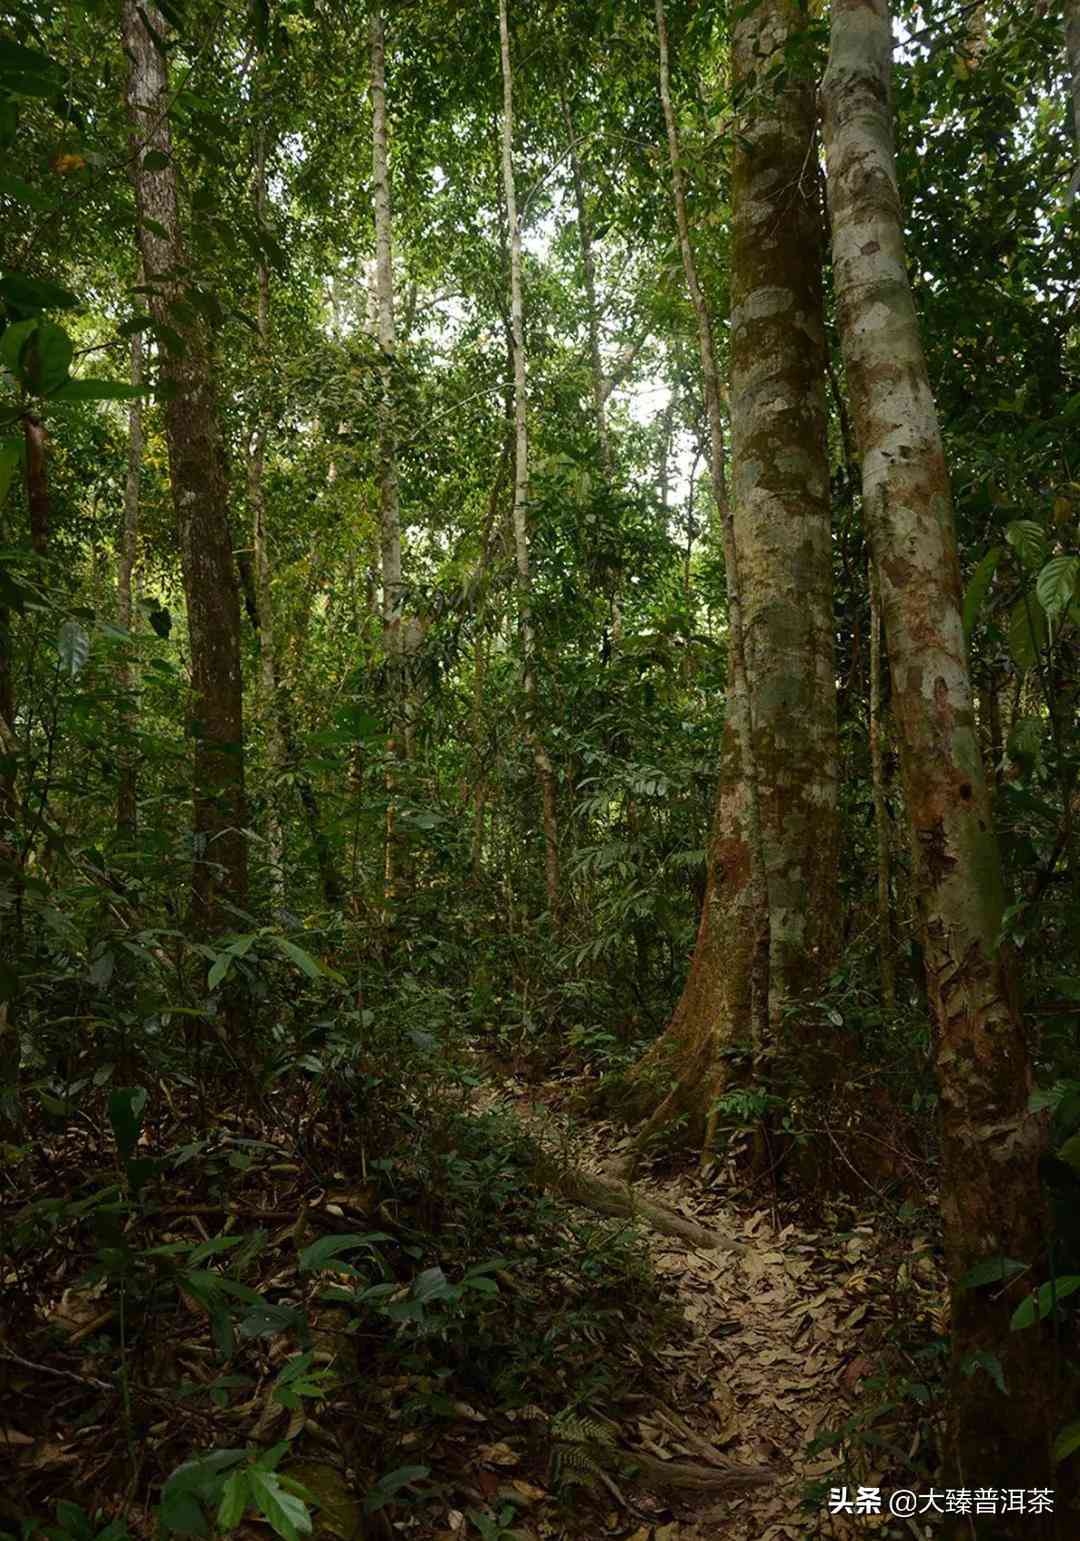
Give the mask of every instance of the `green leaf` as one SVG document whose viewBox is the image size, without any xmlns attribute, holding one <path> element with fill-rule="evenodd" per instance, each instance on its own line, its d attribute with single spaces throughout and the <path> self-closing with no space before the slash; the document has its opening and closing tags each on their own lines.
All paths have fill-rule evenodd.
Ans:
<svg viewBox="0 0 1080 1541">
<path fill-rule="evenodd" d="M 28 314 L 48 309 L 74 308 L 79 302 L 75 295 L 48 280 L 30 278 L 26 275 L 8 270 L 0 278 L 0 297 L 21 311 Z"/>
<path fill-rule="evenodd" d="M 0 76 L 32 74 L 44 75 L 49 74 L 62 79 L 62 72 L 59 65 L 49 56 L 4 39 L 0 39 Z"/>
<path fill-rule="evenodd" d="M 5 196 L 36 210 L 50 210 L 56 206 L 56 200 L 39 189 L 14 176 L 0 175 L 0 196 Z"/>
<path fill-rule="evenodd" d="M 247 1471 L 240 1470 L 231 1474 L 226 1481 L 217 1513 L 217 1527 L 225 1533 L 237 1526 L 252 1503 Z"/>
<path fill-rule="evenodd" d="M 8 370 L 22 381 L 22 357 L 39 324 L 37 318 L 31 318 L 8 325 L 0 341 L 0 360 Z"/>
<path fill-rule="evenodd" d="M 383 1475 L 369 1491 L 364 1504 L 365 1513 L 373 1513 L 383 1508 L 401 1488 L 426 1478 L 431 1470 L 424 1466 L 403 1466 Z"/>
<path fill-rule="evenodd" d="M 127 1161 L 135 1149 L 141 1128 L 142 1117 L 149 1095 L 144 1087 L 129 1088 L 117 1088 L 111 1092 L 108 1101 L 108 1113 L 121 1159 Z"/>
<path fill-rule="evenodd" d="M 276 936 L 272 938 L 277 947 L 310 978 L 315 979 L 322 977 L 324 973 L 322 966 L 307 951 L 283 937 Z"/>
<path fill-rule="evenodd" d="M 209 971 L 207 979 L 207 988 L 211 991 L 215 990 L 227 976 L 232 966 L 233 958 L 230 954 L 226 953 L 219 956 Z"/>
<path fill-rule="evenodd" d="M 1056 1436 L 1053 1449 L 1053 1460 L 1056 1465 L 1062 1463 L 1080 1447 L 1080 1420 L 1063 1427 Z"/>
<path fill-rule="evenodd" d="M 1012 1259 L 1001 1257 L 992 1257 L 981 1261 L 965 1274 L 959 1282 L 957 1289 L 964 1290 L 977 1288 L 984 1285 L 999 1284 L 1024 1271 L 1027 1265 Z"/>
<path fill-rule="evenodd" d="M 298 1262 L 301 1271 L 313 1271 L 349 1251 L 392 1239 L 385 1233 L 373 1233 L 367 1234 L 347 1233 L 323 1237 L 302 1250 Z"/>
<path fill-rule="evenodd" d="M 22 364 L 28 384 L 33 391 L 42 396 L 52 396 L 67 381 L 69 368 L 74 355 L 74 346 L 69 336 L 62 328 L 47 320 L 42 320 L 23 355 Z"/>
<path fill-rule="evenodd" d="M 1036 580 L 1036 592 L 1039 600 L 1048 617 L 1053 618 L 1067 608 L 1077 588 L 1077 580 L 1080 575 L 1080 557 L 1073 555 L 1059 555 L 1053 557 L 1043 566 Z"/>
<path fill-rule="evenodd" d="M 255 1468 L 247 1474 L 254 1504 L 276 1533 L 286 1541 L 299 1541 L 300 1536 L 310 1534 L 312 1530 L 311 1514 L 306 1504 L 299 1498 L 285 1489 L 276 1473 Z"/>
<path fill-rule="evenodd" d="M 983 557 L 976 568 L 968 584 L 963 603 L 963 623 L 965 636 L 969 641 L 977 619 L 988 592 L 1001 557 L 1003 548 L 999 546 L 993 546 Z"/>
<path fill-rule="evenodd" d="M 24 440 L 20 438 L 0 440 L 0 506 L 2 506 L 17 468 L 21 465 L 24 454 Z"/>
<path fill-rule="evenodd" d="M 1074 1134 L 1060 1146 L 1056 1153 L 1058 1159 L 1080 1174 L 1080 1134 Z"/>
<path fill-rule="evenodd" d="M 1047 626 L 1045 614 L 1034 593 L 1029 592 L 1014 605 L 1011 613 L 1008 639 L 1010 655 L 1019 669 L 1026 670 L 1034 666 L 1047 640 Z"/>
<path fill-rule="evenodd" d="M 969 1378 L 981 1369 L 988 1374 L 1003 1395 L 1008 1394 L 1002 1365 L 997 1356 L 984 1350 L 979 1350 L 967 1356 L 961 1363 L 961 1371 Z"/>
<path fill-rule="evenodd" d="M 1047 539 L 1043 526 L 1032 520 L 1018 520 L 1010 523 L 1005 530 L 1006 541 L 1017 553 L 1024 565 L 1032 569 L 1039 567 L 1045 558 Z"/>
<path fill-rule="evenodd" d="M 1021 1302 L 1012 1315 L 1010 1326 L 1012 1331 L 1023 1330 L 1049 1315 L 1055 1304 L 1073 1294 L 1080 1286 L 1080 1275 L 1068 1275 L 1048 1281 L 1030 1294 Z"/>
<path fill-rule="evenodd" d="M 51 392 L 51 399 L 63 403 L 110 400 L 128 400 L 140 397 L 146 392 L 147 387 L 134 385 L 124 381 L 84 377 L 67 379 L 61 387 Z"/>
<path fill-rule="evenodd" d="M 84 627 L 76 620 L 69 618 L 62 622 L 58 633 L 57 644 L 61 662 L 71 679 L 75 679 L 86 664 L 90 650 L 90 637 Z"/>
</svg>

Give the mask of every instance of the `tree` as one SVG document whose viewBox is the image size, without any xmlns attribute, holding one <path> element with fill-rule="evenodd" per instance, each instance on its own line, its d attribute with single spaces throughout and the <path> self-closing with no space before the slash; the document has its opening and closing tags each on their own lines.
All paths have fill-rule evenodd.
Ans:
<svg viewBox="0 0 1080 1541">
<path fill-rule="evenodd" d="M 168 29 L 160 13 L 125 0 L 122 7 L 123 42 L 128 61 L 127 99 L 132 131 L 132 171 L 139 217 L 138 236 L 151 314 L 164 335 L 175 340 L 161 354 L 161 376 L 167 392 L 164 412 L 191 650 L 194 820 L 193 921 L 199 932 L 210 933 L 225 924 L 224 904 L 243 906 L 247 888 L 242 701 L 238 590 L 227 517 L 229 492 L 206 323 L 192 299 L 169 123 L 169 80 L 161 42 Z"/>
<path fill-rule="evenodd" d="M 740 116 L 733 166 L 731 418 L 735 477 L 730 508 L 726 500 L 721 391 L 708 309 L 696 272 L 682 177 L 662 0 L 657 0 L 662 99 L 667 123 L 677 222 L 687 284 L 697 321 L 710 436 L 713 487 L 723 522 L 731 640 L 727 713 L 705 902 L 688 981 L 666 1033 L 638 1070 L 641 1077 L 667 1062 L 677 1087 L 645 1127 L 645 1137 L 669 1114 L 690 1107 L 699 1127 L 725 1078 L 721 1051 L 752 1037 L 760 1054 L 775 1040 L 786 1001 L 823 976 L 834 954 L 838 929 L 835 688 L 833 682 L 831 580 L 818 187 L 811 168 L 814 139 L 813 88 L 804 73 L 793 70 L 777 84 L 760 85 L 800 32 L 801 9 L 786 0 L 764 0 L 736 18 L 732 39 L 733 89 Z"/>
<path fill-rule="evenodd" d="M 400 770 L 393 764 L 406 758 L 409 734 L 406 669 L 408 654 L 405 644 L 399 487 L 394 406 L 396 338 L 385 72 L 385 24 L 381 6 L 374 6 L 370 19 L 371 98 L 372 106 L 372 176 L 376 249 L 374 273 L 375 331 L 380 353 L 380 398 L 378 411 L 380 540 L 382 575 L 383 635 L 387 661 L 391 722 L 385 862 L 386 896 L 393 897 L 400 874 L 400 837 L 397 829 L 395 799 L 399 794 Z"/>
<path fill-rule="evenodd" d="M 502 174 L 510 252 L 511 326 L 513 369 L 514 453 L 513 527 L 517 577 L 518 615 L 523 656 L 522 682 L 525 701 L 526 724 L 540 788 L 545 851 L 544 870 L 549 910 L 554 918 L 558 912 L 560 892 L 555 773 L 537 721 L 536 674 L 536 648 L 533 618 L 528 519 L 529 492 L 527 370 L 523 313 L 522 247 L 515 187 L 513 155 L 513 82 L 506 0 L 499 0 L 500 54 L 503 83 L 502 144 Z"/>
<path fill-rule="evenodd" d="M 1009 957 L 1001 939 L 1005 889 L 975 721 L 961 610 L 961 594 L 949 477 L 906 267 L 891 117 L 891 36 L 888 0 L 834 0 L 830 59 L 824 83 L 826 153 L 838 322 L 861 464 L 864 515 L 880 590 L 912 847 L 928 989 L 937 1028 L 936 1062 L 942 1113 L 942 1209 L 952 1305 L 950 1467 L 965 1484 L 1048 1484 L 1052 1374 L 1047 1344 L 1009 1331 L 1010 1314 L 1025 1285 L 1006 1282 L 1007 1258 L 1037 1264 L 1044 1244 L 1037 1164 L 1042 1141 L 1040 1121 L 1027 1110 L 1032 1075 Z M 1030 1535 L 1029 1520 L 997 1518 L 995 1535 Z M 995 1288 L 971 1288 L 972 1271 L 989 1279 L 1000 1266 L 1002 1282 Z"/>
</svg>

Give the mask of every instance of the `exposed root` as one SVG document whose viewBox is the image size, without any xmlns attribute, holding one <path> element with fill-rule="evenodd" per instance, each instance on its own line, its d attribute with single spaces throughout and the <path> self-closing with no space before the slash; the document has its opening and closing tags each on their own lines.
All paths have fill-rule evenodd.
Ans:
<svg viewBox="0 0 1080 1541">
<path fill-rule="evenodd" d="M 680 1239 L 697 1248 L 742 1252 L 746 1250 L 743 1245 L 681 1216 L 664 1206 L 642 1197 L 629 1184 L 617 1179 L 588 1174 L 571 1167 L 560 1170 L 545 1160 L 540 1167 L 541 1180 L 568 1201 L 606 1215 L 639 1219 L 659 1233 Z"/>
</svg>

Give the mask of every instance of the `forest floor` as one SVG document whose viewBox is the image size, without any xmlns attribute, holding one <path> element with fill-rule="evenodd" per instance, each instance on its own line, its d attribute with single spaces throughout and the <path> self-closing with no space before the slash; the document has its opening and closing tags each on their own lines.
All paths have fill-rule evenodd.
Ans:
<svg viewBox="0 0 1080 1541">
<path fill-rule="evenodd" d="M 920 1465 L 922 1434 L 896 1367 L 919 1368 L 898 1342 L 941 1338 L 943 1290 L 929 1240 L 869 1197 L 824 1208 L 816 1224 L 741 1185 L 735 1169 L 642 1171 L 633 1191 L 719 1235 L 722 1246 L 692 1246 L 630 1218 L 600 1220 L 542 1196 L 484 1145 L 461 1192 L 425 1217 L 426 1178 L 419 1168 L 407 1197 L 408 1151 L 384 1175 L 398 1197 L 385 1203 L 364 1173 L 364 1119 L 351 1104 L 336 1116 L 315 1100 L 305 1114 L 303 1087 L 249 1109 L 201 1109 L 204 1136 L 192 1141 L 193 1110 L 166 1094 L 134 1146 L 151 1186 L 128 1199 L 104 1114 L 46 1127 L 0 1184 L 0 1393 L 0 1533 L 40 1535 L 19 1520 L 76 1501 L 104 1517 L 122 1517 L 133 1541 L 156 1535 L 153 1513 L 181 1463 L 224 1448 L 248 1462 L 278 1442 L 285 1470 L 317 1493 L 316 1537 L 369 1541 L 405 1535 L 415 1541 L 713 1541 L 837 1541 L 868 1533 L 924 1541 L 916 1522 L 828 1515 L 828 1489 L 845 1483 L 877 1486 Z M 465 1087 L 449 1161 L 467 1160 L 467 1127 L 492 1126 L 496 1139 L 557 1150 L 573 1170 L 602 1174 L 630 1143 L 619 1127 L 574 1114 L 580 1080 L 529 1080 L 488 1065 Z M 362 1275 L 344 1257 L 378 1243 L 387 1255 L 375 1310 L 326 1305 L 328 1283 L 346 1303 Z M 369 1516 L 360 1507 L 374 1475 L 393 1466 L 389 1506 Z M 535 1407 L 487 1393 L 511 1359 L 511 1383 L 531 1388 Z M 477 1297 L 452 1282 L 475 1263 L 494 1276 Z M 270 1530 L 249 1518 L 231 1532 L 240 1541 L 268 1541 Z M 94 1527 L 52 1529 L 53 1541 L 93 1541 Z M 613 1391 L 607 1405 L 587 1390 L 598 1369 Z M 770 1480 L 739 1488 L 739 1474 L 766 1467 Z M 474 1207 L 472 1242 L 460 1224 L 463 1202 Z M 308 1365 L 290 1401 L 286 1376 Z M 464 1331 L 464 1358 L 454 1356 L 454 1330 Z M 512 1256 L 499 1268 L 479 1247 Z"/>
<path fill-rule="evenodd" d="M 860 1392 L 881 1367 L 880 1349 L 900 1304 L 932 1333 L 944 1332 L 943 1283 L 925 1236 L 888 1234 L 888 1217 L 865 1204 L 866 1218 L 849 1205 L 809 1228 L 743 1189 L 732 1169 L 703 1182 L 695 1168 L 635 1178 L 636 1192 L 728 1239 L 732 1248 L 702 1249 L 642 1227 L 654 1274 L 664 1282 L 689 1330 L 687 1341 L 657 1350 L 671 1367 L 665 1403 L 651 1406 L 624 1435 L 626 1445 L 679 1465 L 771 1467 L 776 1481 L 715 1497 L 685 1489 L 643 1501 L 638 1497 L 607 1514 L 603 1533 L 636 1541 L 798 1541 L 818 1536 L 833 1541 L 870 1533 L 921 1540 L 926 1532 L 915 1521 L 829 1513 L 828 1490 L 843 1483 L 882 1487 L 888 1474 L 918 1456 L 918 1438 L 902 1453 L 890 1447 L 891 1419 L 866 1418 L 869 1440 L 860 1440 Z M 501 1091 L 527 1125 L 554 1124 L 561 1142 L 585 1170 L 609 1172 L 632 1143 L 623 1131 L 607 1122 L 583 1122 L 564 1111 L 576 1088 L 556 1080 L 539 1086 L 509 1083 Z M 539 1529 L 537 1534 L 584 1541 L 593 1531 Z"/>
</svg>

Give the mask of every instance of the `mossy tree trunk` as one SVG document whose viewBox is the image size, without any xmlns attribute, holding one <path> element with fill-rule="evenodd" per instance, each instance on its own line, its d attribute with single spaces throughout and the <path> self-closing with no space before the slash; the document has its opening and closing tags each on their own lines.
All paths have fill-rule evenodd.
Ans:
<svg viewBox="0 0 1080 1541">
<path fill-rule="evenodd" d="M 961 588 L 948 472 L 906 267 L 893 144 L 890 17 L 887 0 L 833 0 L 831 54 L 824 87 L 827 159 L 838 320 L 862 465 L 864 513 L 880 590 L 892 683 L 892 707 L 913 841 L 914 883 L 922 929 L 929 997 L 937 1028 L 937 1068 L 942 1110 L 942 1213 L 952 1305 L 950 1447 L 945 1469 L 953 1486 L 1053 1487 L 1049 1457 L 1054 1379 L 1050 1345 L 1038 1331 L 1009 1332 L 1010 1314 L 1031 1277 L 993 1288 L 962 1288 L 969 1270 L 1006 1257 L 1039 1267 L 1044 1238 L 1037 1163 L 1041 1143 L 1039 1122 L 1027 1109 L 1031 1081 L 1027 1046 L 1000 934 L 1004 902 L 1002 874 L 976 726 L 961 612 Z M 997 1537 L 1053 1535 L 1053 1518 L 1002 1515 L 974 1524 Z M 968 1536 L 971 1522 L 964 1517 L 954 1533 Z"/>
<path fill-rule="evenodd" d="M 684 267 L 697 319 L 712 443 L 711 474 L 725 532 L 731 638 L 728 700 L 704 908 L 686 987 L 667 1030 L 636 1070 L 635 1091 L 664 1074 L 676 1087 L 644 1127 L 645 1138 L 669 1115 L 687 1114 L 693 1131 L 708 1130 L 709 1110 L 726 1075 L 723 1051 L 741 1040 L 763 1053 L 774 1040 L 786 1000 L 819 979 L 834 954 L 838 929 L 836 725 L 820 255 L 820 203 L 814 156 L 815 122 L 813 84 L 793 70 L 763 85 L 804 21 L 796 0 L 764 0 L 735 17 L 732 46 L 735 101 L 756 81 L 750 107 L 734 139 L 731 362 L 732 496 L 730 509 L 725 495 L 720 391 L 707 308 L 695 273 L 668 81 L 666 28 L 660 0 L 661 78 Z"/>
<path fill-rule="evenodd" d="M 169 27 L 155 8 L 122 0 L 123 43 L 129 62 L 127 101 L 132 127 L 132 172 L 139 218 L 138 235 L 150 310 L 158 324 L 179 333 L 183 349 L 162 352 L 162 377 L 171 388 L 164 414 L 191 649 L 194 836 L 192 916 L 196 930 L 207 935 L 227 924 L 223 903 L 242 907 L 246 901 L 247 865 L 239 595 L 227 514 L 229 493 L 206 327 L 189 302 L 186 277 L 188 266 L 171 145 L 168 68 L 160 41 Z"/>
</svg>

